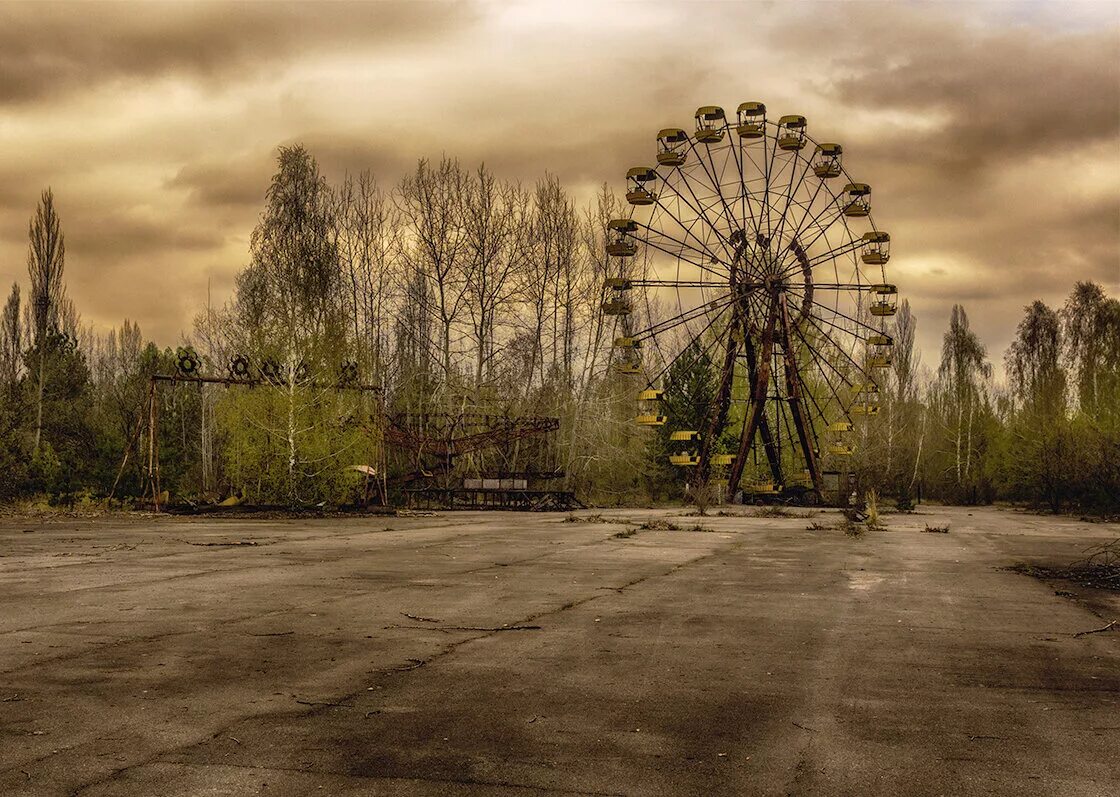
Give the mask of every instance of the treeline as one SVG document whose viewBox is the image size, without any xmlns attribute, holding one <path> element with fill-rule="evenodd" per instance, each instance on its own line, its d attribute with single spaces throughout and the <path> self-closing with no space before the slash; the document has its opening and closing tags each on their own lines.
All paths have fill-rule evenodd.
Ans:
<svg viewBox="0 0 1120 797">
<path fill-rule="evenodd" d="M 236 495 L 247 501 L 298 504 L 348 501 L 358 488 L 349 464 L 385 465 L 391 458 L 380 442 L 382 412 L 559 416 L 558 449 L 565 485 L 592 502 L 630 502 L 680 496 L 682 477 L 664 464 L 647 431 L 633 425 L 635 381 L 609 368 L 614 327 L 600 309 L 601 289 L 608 272 L 604 230 L 626 207 L 605 187 L 588 207 L 580 207 L 552 175 L 529 187 L 497 179 L 485 166 L 469 171 L 453 160 L 425 161 L 388 189 L 367 172 L 329 184 L 311 154 L 297 146 L 282 148 L 234 295 L 224 306 L 204 308 L 180 346 L 196 354 L 205 374 L 238 376 L 238 356 L 256 373 L 267 363 L 274 384 L 257 388 L 186 385 L 160 387 L 155 441 L 148 439 L 150 375 L 175 372 L 179 353 L 146 340 L 133 322 L 101 335 L 84 326 L 65 290 L 65 236 L 48 190 L 29 224 L 28 291 L 12 286 L 0 326 L 0 498 L 138 496 L 149 490 L 148 455 L 157 443 L 161 487 L 177 499 L 208 501 Z M 905 302 L 895 320 L 895 358 L 875 423 L 862 425 L 853 464 L 865 485 L 908 502 L 920 496 L 968 503 L 1004 498 L 1060 508 L 1109 509 L 1120 492 L 1120 308 L 1098 285 L 1082 283 L 1060 310 L 1031 305 L 1006 360 L 1007 388 L 993 383 L 990 360 L 961 307 L 954 307 L 940 363 L 934 372 L 922 366 L 913 345 L 916 321 Z M 483 474 L 490 467 L 516 470 L 525 450 L 514 447 L 462 459 L 459 476 Z M 673 374 L 694 398 L 703 395 L 705 375 L 678 367 Z M 340 380 L 377 390 L 337 390 Z M 637 303 L 656 314 L 656 297 Z"/>
<path fill-rule="evenodd" d="M 1061 308 L 1055 309 L 1038 300 L 1026 307 L 1015 337 L 1004 357 L 1005 384 L 995 383 L 987 350 L 971 327 L 964 307 L 953 306 L 938 365 L 932 373 L 920 365 L 912 343 L 916 322 L 904 301 L 894 325 L 895 359 L 885 386 L 880 417 L 864 428 L 856 460 L 865 482 L 908 504 L 921 495 L 954 503 L 976 504 L 1002 499 L 1050 509 L 1113 512 L 1120 508 L 1120 302 L 1093 282 L 1079 282 Z"/>
</svg>

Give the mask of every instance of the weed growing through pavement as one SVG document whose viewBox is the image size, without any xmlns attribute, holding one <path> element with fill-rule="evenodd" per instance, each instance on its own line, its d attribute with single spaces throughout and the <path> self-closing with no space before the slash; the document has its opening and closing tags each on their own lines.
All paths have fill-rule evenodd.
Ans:
<svg viewBox="0 0 1120 797">
<path fill-rule="evenodd" d="M 789 509 L 786 507 L 778 505 L 769 505 L 755 509 L 751 516 L 758 517 L 769 518 L 773 517 L 805 519 L 815 517 L 818 513 L 813 510 L 798 511 Z"/>
</svg>

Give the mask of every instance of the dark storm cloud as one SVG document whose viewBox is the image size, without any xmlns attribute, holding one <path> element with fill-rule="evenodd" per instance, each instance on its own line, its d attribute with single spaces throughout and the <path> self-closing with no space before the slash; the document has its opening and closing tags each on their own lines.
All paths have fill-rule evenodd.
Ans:
<svg viewBox="0 0 1120 797">
<path fill-rule="evenodd" d="M 650 161 L 658 128 L 691 125 L 696 106 L 762 99 L 776 113 L 805 113 L 814 138 L 841 141 L 853 178 L 873 183 L 876 223 L 893 233 L 894 253 L 888 272 L 920 316 L 921 343 L 933 357 L 952 303 L 965 302 L 973 323 L 998 359 L 1027 303 L 1036 297 L 1059 305 L 1077 279 L 1095 279 L 1120 290 L 1120 11 L 1105 5 L 859 3 L 509 2 L 475 4 L 393 3 L 342 4 L 0 5 L 0 178 L 0 277 L 5 283 L 24 274 L 27 222 L 42 187 L 53 185 L 67 235 L 70 291 L 87 319 L 104 326 L 138 316 L 146 333 L 172 343 L 206 300 L 208 285 L 220 304 L 247 257 L 248 237 L 259 215 L 280 144 L 304 143 L 332 181 L 368 168 L 388 190 L 422 158 L 455 157 L 469 170 L 484 162 L 498 175 L 530 187 L 547 171 L 557 175 L 583 202 L 604 182 L 619 191 L 626 167 Z"/>
<path fill-rule="evenodd" d="M 0 103 L 31 103 L 115 81 L 146 81 L 170 75 L 192 77 L 217 85 L 283 66 L 310 53 L 369 46 L 392 48 L 431 40 L 468 27 L 478 16 L 469 3 L 401 2 L 352 3 L 151 3 L 138 5 L 119 3 L 0 3 Z"/>
<path fill-rule="evenodd" d="M 221 161 L 211 159 L 189 163 L 178 170 L 174 177 L 166 181 L 167 188 L 185 191 L 191 203 L 217 212 L 247 208 L 259 209 L 263 201 L 274 165 L 271 152 L 264 152 L 237 159 L 228 159 Z"/>
</svg>

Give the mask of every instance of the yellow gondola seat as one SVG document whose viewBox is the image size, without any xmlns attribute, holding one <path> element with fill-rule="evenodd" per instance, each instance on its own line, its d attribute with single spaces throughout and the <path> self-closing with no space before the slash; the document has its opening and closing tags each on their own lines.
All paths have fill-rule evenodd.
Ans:
<svg viewBox="0 0 1120 797">
<path fill-rule="evenodd" d="M 897 310 L 896 303 L 884 300 L 871 304 L 870 311 L 873 316 L 882 317 L 887 317 L 894 316 Z"/>
<path fill-rule="evenodd" d="M 867 343 L 876 346 L 893 346 L 893 340 L 890 335 L 882 334 L 877 334 L 867 337 Z"/>
<path fill-rule="evenodd" d="M 780 485 L 776 485 L 773 481 L 762 480 L 745 482 L 743 486 L 744 492 L 757 495 L 765 495 L 774 494 L 780 491 Z"/>
<path fill-rule="evenodd" d="M 632 286 L 631 280 L 620 277 L 609 277 L 604 280 L 604 288 L 608 289 L 621 291 L 630 290 Z"/>
<path fill-rule="evenodd" d="M 728 466 L 734 463 L 735 455 L 728 453 L 720 453 L 718 454 L 713 454 L 710 459 L 711 464 L 717 466 Z"/>
<path fill-rule="evenodd" d="M 872 368 L 886 368 L 892 366 L 893 357 L 889 354 L 873 354 L 868 359 L 868 365 Z"/>
<path fill-rule="evenodd" d="M 870 212 L 870 201 L 871 187 L 865 183 L 848 183 L 843 190 L 846 197 L 843 214 L 848 217 L 867 217 Z"/>
<path fill-rule="evenodd" d="M 655 196 L 650 192 L 646 184 L 655 181 L 658 173 L 651 167 L 639 166 L 630 168 L 627 172 L 628 187 L 627 200 L 632 205 L 640 206 L 653 204 L 656 200 Z"/>
<path fill-rule="evenodd" d="M 638 401 L 659 401 L 663 399 L 664 395 L 664 391 L 650 388 L 640 392 L 637 397 Z"/>
<path fill-rule="evenodd" d="M 686 160 L 686 147 L 689 138 L 687 132 L 680 128 L 668 128 L 660 130 L 657 137 L 658 146 L 657 159 L 658 165 L 674 167 L 683 165 Z"/>
<path fill-rule="evenodd" d="M 669 440 L 675 442 L 692 442 L 700 440 L 700 432 L 693 430 L 679 430 L 671 433 Z"/>
<path fill-rule="evenodd" d="M 703 106 L 698 108 L 695 115 L 696 127 L 694 136 L 697 142 L 708 144 L 717 143 L 723 139 L 725 130 L 725 114 L 723 108 L 716 106 Z"/>
<path fill-rule="evenodd" d="M 632 310 L 629 302 L 623 299 L 617 298 L 613 298 L 603 302 L 602 309 L 605 315 L 622 316 L 630 314 Z"/>
<path fill-rule="evenodd" d="M 738 120 L 737 133 L 741 138 L 750 139 L 759 139 L 765 135 L 766 117 L 766 106 L 760 102 L 745 102 L 739 105 L 737 113 Z"/>
<path fill-rule="evenodd" d="M 890 234 L 884 231 L 875 230 L 864 234 L 862 238 L 864 247 L 861 257 L 865 264 L 880 265 L 887 263 L 890 257 Z"/>
<path fill-rule="evenodd" d="M 854 449 L 850 444 L 844 443 L 833 443 L 829 445 L 829 452 L 834 455 L 841 456 L 852 456 Z"/>
<path fill-rule="evenodd" d="M 615 363 L 614 367 L 617 373 L 634 375 L 642 373 L 641 363 L 636 361 L 626 360 L 628 361 L 620 361 Z"/>
<path fill-rule="evenodd" d="M 817 146 L 813 168 L 814 172 L 818 178 L 827 179 L 838 177 L 842 172 L 842 145 L 835 143 L 822 143 Z"/>
<path fill-rule="evenodd" d="M 852 431 L 853 426 L 850 421 L 838 421 L 830 424 L 827 428 L 828 431 L 834 433 L 843 433 Z"/>
<path fill-rule="evenodd" d="M 651 414 L 640 414 L 636 416 L 636 424 L 644 426 L 657 426 L 664 425 L 667 421 L 667 416 Z"/>
<path fill-rule="evenodd" d="M 805 134 L 806 120 L 804 116 L 798 115 L 787 115 L 781 117 L 778 124 L 778 147 L 787 151 L 796 151 L 802 149 L 806 144 Z"/>
<path fill-rule="evenodd" d="M 627 336 L 616 337 L 614 341 L 614 345 L 616 348 L 629 349 L 637 349 L 641 348 L 641 340 L 639 339 Z"/>
<path fill-rule="evenodd" d="M 695 466 L 699 464 L 699 456 L 692 454 L 674 454 L 669 456 L 669 462 L 674 465 L 681 466 Z"/>
</svg>

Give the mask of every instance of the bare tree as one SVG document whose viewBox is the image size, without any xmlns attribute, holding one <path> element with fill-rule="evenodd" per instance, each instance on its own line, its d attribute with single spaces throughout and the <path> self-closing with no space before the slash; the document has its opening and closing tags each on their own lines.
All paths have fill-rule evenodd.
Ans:
<svg viewBox="0 0 1120 797">
<path fill-rule="evenodd" d="M 353 338 L 352 345 L 362 372 L 370 374 L 372 379 L 381 379 L 387 366 L 389 341 L 390 287 L 396 277 L 397 267 L 396 259 L 401 246 L 401 228 L 398 210 L 381 189 L 373 175 L 368 171 L 363 171 L 355 178 L 348 175 L 337 191 L 339 242 L 338 247 L 343 273 L 345 310 Z"/>
<path fill-rule="evenodd" d="M 482 165 L 469 182 L 469 190 L 464 208 L 469 281 L 467 288 L 467 307 L 470 318 L 470 334 L 474 348 L 474 384 L 477 402 L 481 402 L 483 389 L 491 382 L 491 367 L 498 354 L 498 328 L 515 294 L 514 276 L 523 271 L 529 255 L 528 195 L 517 186 L 498 183 L 493 174 Z"/>
<path fill-rule="evenodd" d="M 444 157 L 434 169 L 427 160 L 419 161 L 416 171 L 402 180 L 397 190 L 398 206 L 408 225 L 407 240 L 402 251 L 406 268 L 424 280 L 433 299 L 433 306 L 440 329 L 440 364 L 445 383 L 452 380 L 452 356 L 453 340 L 467 295 L 466 234 L 463 224 L 463 201 L 467 178 L 457 161 Z"/>
</svg>

